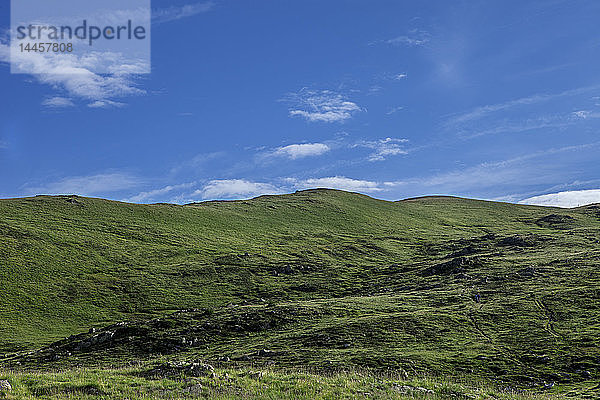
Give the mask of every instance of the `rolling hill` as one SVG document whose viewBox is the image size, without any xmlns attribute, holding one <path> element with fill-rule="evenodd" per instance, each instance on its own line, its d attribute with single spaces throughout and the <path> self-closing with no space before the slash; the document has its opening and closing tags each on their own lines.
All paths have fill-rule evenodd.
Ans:
<svg viewBox="0 0 600 400">
<path fill-rule="evenodd" d="M 341 191 L 317 189 L 279 196 L 264 196 L 244 201 L 207 202 L 182 206 L 166 204 L 140 205 L 73 196 L 39 196 L 32 198 L 0 200 L 0 352 L 4 353 L 3 365 L 95 366 L 121 364 L 124 360 L 183 359 L 199 358 L 221 365 L 256 365 L 324 369 L 354 367 L 401 371 L 406 374 L 468 375 L 523 386 L 539 387 L 545 381 L 573 388 L 592 388 L 600 374 L 600 205 L 569 209 L 546 208 L 446 197 L 428 197 L 390 202 Z"/>
</svg>

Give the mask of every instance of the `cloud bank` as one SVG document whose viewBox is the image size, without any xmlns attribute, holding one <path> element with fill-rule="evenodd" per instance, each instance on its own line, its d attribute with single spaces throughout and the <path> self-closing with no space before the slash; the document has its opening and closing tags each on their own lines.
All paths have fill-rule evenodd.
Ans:
<svg viewBox="0 0 600 400">
<path fill-rule="evenodd" d="M 600 203 L 600 189 L 593 189 L 591 190 L 584 190 L 566 191 L 555 193 L 531 197 L 520 201 L 519 204 L 523 204 L 545 206 L 551 206 L 569 208 L 577 207 L 596 203 Z"/>
</svg>

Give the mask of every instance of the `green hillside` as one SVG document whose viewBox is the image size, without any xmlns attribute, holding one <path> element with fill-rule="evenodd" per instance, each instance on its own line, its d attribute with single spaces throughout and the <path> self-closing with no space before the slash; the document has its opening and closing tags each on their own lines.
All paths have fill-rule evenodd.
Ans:
<svg viewBox="0 0 600 400">
<path fill-rule="evenodd" d="M 214 202 L 186 205 L 138 205 L 70 196 L 0 200 L 0 352 L 5 352 L 5 364 L 45 361 L 53 365 L 93 365 L 134 358 L 147 360 L 157 356 L 184 359 L 200 358 L 216 363 L 318 368 L 370 367 L 379 370 L 392 369 L 409 374 L 466 374 L 524 385 L 541 385 L 543 381 L 558 383 L 564 387 L 593 387 L 600 376 L 600 206 L 590 206 L 568 210 L 433 196 L 390 203 L 362 195 L 332 190 L 309 190 L 281 196 L 265 196 L 246 201 Z M 41 347 L 45 350 L 27 356 L 13 352 Z M 96 339 L 107 331 L 106 340 Z"/>
</svg>

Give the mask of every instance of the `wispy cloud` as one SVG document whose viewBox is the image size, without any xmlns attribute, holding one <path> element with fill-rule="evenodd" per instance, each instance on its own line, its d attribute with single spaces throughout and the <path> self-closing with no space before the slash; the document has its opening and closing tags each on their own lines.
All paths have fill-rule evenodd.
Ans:
<svg viewBox="0 0 600 400">
<path fill-rule="evenodd" d="M 242 198 L 248 198 L 266 194 L 279 194 L 284 192 L 281 189 L 269 183 L 254 182 L 243 179 L 230 179 L 226 180 L 213 180 L 208 182 L 202 189 L 198 190 L 191 194 L 191 197 L 195 197 L 199 196 L 203 199 L 219 199 Z"/>
<path fill-rule="evenodd" d="M 190 183 L 186 183 L 174 185 L 169 185 L 161 188 L 148 191 L 141 192 L 136 195 L 130 197 L 123 200 L 124 202 L 141 203 L 159 199 L 163 196 L 167 194 L 171 193 L 175 191 L 179 191 L 193 187 L 196 184 L 192 182 Z"/>
<path fill-rule="evenodd" d="M 398 106 L 396 107 L 390 108 L 386 113 L 386 115 L 391 115 L 395 113 L 404 109 L 404 107 L 402 106 Z"/>
<path fill-rule="evenodd" d="M 93 108 L 106 108 L 123 107 L 127 104 L 120 102 L 118 102 L 110 100 L 98 100 L 88 104 L 88 107 Z"/>
<path fill-rule="evenodd" d="M 208 163 L 219 159 L 225 157 L 226 153 L 221 151 L 220 152 L 200 153 L 196 155 L 190 159 L 184 160 L 174 166 L 169 170 L 170 174 L 179 174 L 188 171 L 197 172 L 203 168 Z"/>
<path fill-rule="evenodd" d="M 408 77 L 409 76 L 405 73 L 399 73 L 394 76 L 394 80 L 402 80 Z"/>
<path fill-rule="evenodd" d="M 518 156 L 508 159 L 492 162 L 486 162 L 467 168 L 453 170 L 428 176 L 411 178 L 397 182 L 390 182 L 389 186 L 405 186 L 424 193 L 433 190 L 437 193 L 461 193 L 476 191 L 481 193 L 490 188 L 496 191 L 527 185 L 551 184 L 564 178 L 558 171 L 551 168 L 551 164 L 544 162 L 545 168 L 540 168 L 538 158 L 551 158 L 567 152 L 582 152 L 600 146 L 600 141 L 586 144 L 552 148 Z"/>
<path fill-rule="evenodd" d="M 345 98 L 342 94 L 329 90 L 314 91 L 314 90 L 303 89 L 297 93 L 289 94 L 284 100 L 292 104 L 291 108 L 289 111 L 290 116 L 300 116 L 311 122 L 342 122 L 348 120 L 357 112 L 363 111 L 357 104 Z"/>
<path fill-rule="evenodd" d="M 600 118 L 600 112 L 588 110 L 580 110 L 572 113 L 573 116 L 579 119 L 584 119 L 582 120 Z"/>
<path fill-rule="evenodd" d="M 409 142 L 407 139 L 389 138 L 372 141 L 361 141 L 351 147 L 363 147 L 375 150 L 368 156 L 368 161 L 382 161 L 391 156 L 408 154 L 408 152 L 403 145 Z"/>
<path fill-rule="evenodd" d="M 566 191 L 536 196 L 524 199 L 519 202 L 521 204 L 548 206 L 563 207 L 568 208 L 577 207 L 590 204 L 600 203 L 600 189 L 593 189 L 589 190 L 584 190 Z"/>
<path fill-rule="evenodd" d="M 297 181 L 293 179 L 288 180 L 293 183 L 295 188 L 301 189 L 318 188 L 326 188 L 368 193 L 377 192 L 383 190 L 380 184 L 374 181 L 362 180 L 354 179 L 342 176 L 334 176 L 330 177 L 313 178 Z"/>
<path fill-rule="evenodd" d="M 57 96 L 55 97 L 51 97 L 46 99 L 42 101 L 42 105 L 46 107 L 53 108 L 58 108 L 71 107 L 75 106 L 75 105 L 71 99 L 65 97 Z"/>
<path fill-rule="evenodd" d="M 422 46 L 430 41 L 431 35 L 427 32 L 422 30 L 414 29 L 407 34 L 398 36 L 384 41 L 387 44 L 393 45 L 416 46 Z"/>
<path fill-rule="evenodd" d="M 562 129 L 594 119 L 600 118 L 600 112 L 589 109 L 589 98 L 587 93 L 600 89 L 598 85 L 567 90 L 562 92 L 545 94 L 536 94 L 504 102 L 477 107 L 467 112 L 449 116 L 443 124 L 444 128 L 464 139 L 470 139 L 488 135 L 493 135 L 507 133 L 518 133 L 554 129 Z M 580 101 L 588 105 L 573 113 L 573 105 Z M 564 98 L 569 98 L 569 109 L 564 109 Z"/>
<path fill-rule="evenodd" d="M 158 24 L 178 20 L 184 18 L 190 17 L 210 11 L 215 5 L 215 3 L 211 1 L 206 2 L 201 2 L 179 6 L 174 6 L 166 8 L 152 10 L 152 22 Z"/>
<path fill-rule="evenodd" d="M 307 143 L 305 144 L 294 144 L 277 148 L 272 154 L 276 156 L 281 156 L 286 157 L 291 159 L 295 159 L 307 157 L 312 156 L 318 156 L 330 151 L 330 147 L 323 143 Z"/>
<path fill-rule="evenodd" d="M 503 120 L 498 122 L 491 127 L 482 127 L 484 128 L 471 127 L 461 128 L 458 132 L 458 136 L 464 139 L 470 139 L 483 136 L 505 133 L 518 133 L 532 131 L 549 128 L 559 128 L 569 126 L 576 122 L 569 114 L 565 116 L 561 115 L 551 115 L 539 116 L 518 121 L 507 121 Z"/>
<path fill-rule="evenodd" d="M 584 87 L 563 91 L 563 92 L 547 94 L 536 94 L 504 102 L 477 107 L 470 111 L 452 116 L 448 119 L 447 124 L 452 125 L 459 124 L 479 119 L 494 113 L 520 106 L 536 104 L 559 98 L 578 95 L 595 90 L 600 88 L 597 84 L 593 86 Z"/>
<path fill-rule="evenodd" d="M 74 194 L 86 196 L 116 192 L 122 190 L 131 189 L 137 186 L 141 183 L 139 179 L 133 176 L 122 173 L 108 173 L 85 176 L 80 176 L 66 177 L 59 180 L 42 185 L 25 185 L 23 188 L 27 194 Z"/>
</svg>

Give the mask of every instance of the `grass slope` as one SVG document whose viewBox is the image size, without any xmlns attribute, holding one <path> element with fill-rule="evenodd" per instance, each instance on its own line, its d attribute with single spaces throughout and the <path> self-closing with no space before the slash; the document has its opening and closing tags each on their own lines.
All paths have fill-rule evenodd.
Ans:
<svg viewBox="0 0 600 400">
<path fill-rule="evenodd" d="M 397 202 L 380 201 L 362 195 L 330 190 L 310 190 L 282 196 L 265 196 L 247 201 L 202 203 L 184 206 L 164 205 L 137 205 L 77 197 L 40 197 L 0 201 L 0 316 L 0 351 L 9 352 L 43 346 L 72 334 L 80 334 L 22 359 L 65 365 L 115 362 L 133 357 L 149 359 L 157 355 L 267 365 L 323 368 L 356 365 L 418 373 L 467 374 L 524 384 L 540 385 L 543 380 L 590 388 L 600 373 L 600 206 L 565 210 L 443 197 L 429 197 Z M 115 335 L 109 341 L 85 347 L 82 343 L 107 331 Z M 124 319 L 129 324 L 104 328 L 98 333 L 86 333 L 90 326 L 102 327 Z"/>
</svg>

